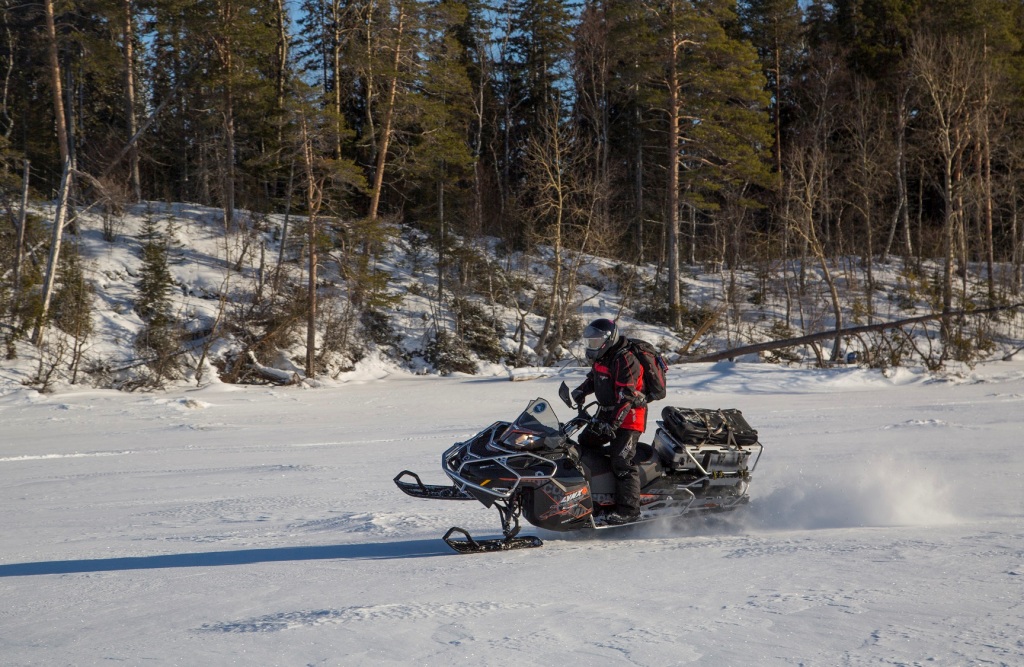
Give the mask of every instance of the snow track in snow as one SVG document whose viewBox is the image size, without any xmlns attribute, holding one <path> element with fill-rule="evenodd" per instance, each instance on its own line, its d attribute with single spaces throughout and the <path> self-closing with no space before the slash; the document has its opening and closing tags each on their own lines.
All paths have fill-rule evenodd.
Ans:
<svg viewBox="0 0 1024 667">
<path fill-rule="evenodd" d="M 58 459 L 91 458 L 100 457 L 123 456 L 134 454 L 137 452 L 130 450 L 125 450 L 121 451 L 91 452 L 78 452 L 62 454 L 49 454 L 27 455 L 0 458 L 0 463 L 5 463 L 27 461 L 32 461 Z"/>
<path fill-rule="evenodd" d="M 308 610 L 276 613 L 246 620 L 207 624 L 200 627 L 198 631 L 239 633 L 258 632 L 275 632 L 305 627 L 375 621 L 401 621 L 458 619 L 469 617 L 477 618 L 486 614 L 502 611 L 519 612 L 537 608 L 536 604 L 509 604 L 493 602 L 460 602 L 452 604 L 394 604 L 350 607 L 338 609 Z"/>
</svg>

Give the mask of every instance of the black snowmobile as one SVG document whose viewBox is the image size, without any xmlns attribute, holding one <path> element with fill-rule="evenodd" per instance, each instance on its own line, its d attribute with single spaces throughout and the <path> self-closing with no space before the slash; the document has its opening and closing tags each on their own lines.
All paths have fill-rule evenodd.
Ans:
<svg viewBox="0 0 1024 667">
<path fill-rule="evenodd" d="M 604 515 L 614 509 L 615 479 L 607 456 L 580 448 L 572 438 L 594 419 L 589 410 L 597 403 L 574 406 L 567 386 L 562 382 L 558 396 L 578 414 L 567 422 L 559 423 L 549 402 L 538 397 L 512 422 L 496 422 L 465 441 L 457 443 L 442 454 L 442 469 L 454 484 L 448 486 L 424 484 L 416 473 L 404 470 L 393 479 L 399 488 L 412 497 L 443 500 L 476 500 L 499 511 L 504 538 L 476 540 L 463 528 L 451 527 L 442 539 L 459 554 L 542 546 L 542 540 L 533 536 L 518 536 L 520 514 L 532 525 L 554 531 L 619 527 L 604 523 Z M 641 515 L 635 523 L 695 513 L 730 511 L 748 503 L 748 484 L 763 450 L 757 435 L 738 410 L 717 410 L 665 407 L 652 445 L 639 443 L 635 460 L 641 473 Z"/>
</svg>

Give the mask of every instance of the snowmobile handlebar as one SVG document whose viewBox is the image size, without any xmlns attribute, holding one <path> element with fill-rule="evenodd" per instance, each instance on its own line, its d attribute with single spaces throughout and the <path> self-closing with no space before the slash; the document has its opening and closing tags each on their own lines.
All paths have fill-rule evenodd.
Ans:
<svg viewBox="0 0 1024 667">
<path fill-rule="evenodd" d="M 572 399 L 571 393 L 564 381 L 560 385 L 558 395 L 567 406 L 577 411 L 577 415 L 565 423 L 562 427 L 563 435 L 567 436 L 574 430 L 578 428 L 580 429 L 597 420 L 596 414 L 592 414 L 588 411 L 593 407 L 598 405 L 597 400 L 586 403 L 575 404 Z"/>
</svg>

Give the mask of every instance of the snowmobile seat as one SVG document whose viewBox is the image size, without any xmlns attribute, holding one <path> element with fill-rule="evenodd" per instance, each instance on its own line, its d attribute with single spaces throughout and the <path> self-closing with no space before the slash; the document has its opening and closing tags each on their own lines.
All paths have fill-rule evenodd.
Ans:
<svg viewBox="0 0 1024 667">
<path fill-rule="evenodd" d="M 591 492 L 596 495 L 607 494 L 613 494 L 615 487 L 615 479 L 612 473 L 608 457 L 589 450 L 584 450 L 582 454 L 582 460 L 591 484 Z M 642 489 L 650 482 L 663 476 L 664 469 L 657 452 L 652 445 L 645 443 L 637 443 L 637 453 L 633 460 L 639 469 L 640 482 Z"/>
<path fill-rule="evenodd" d="M 636 448 L 636 454 L 634 455 L 633 462 L 639 465 L 645 462 L 656 458 L 657 455 L 653 445 L 641 442 L 638 442 Z"/>
<path fill-rule="evenodd" d="M 641 487 L 646 486 L 649 482 L 662 476 L 663 474 L 663 468 L 657 452 L 653 446 L 643 442 L 637 444 L 637 452 L 634 457 L 633 461 L 639 468 Z"/>
</svg>

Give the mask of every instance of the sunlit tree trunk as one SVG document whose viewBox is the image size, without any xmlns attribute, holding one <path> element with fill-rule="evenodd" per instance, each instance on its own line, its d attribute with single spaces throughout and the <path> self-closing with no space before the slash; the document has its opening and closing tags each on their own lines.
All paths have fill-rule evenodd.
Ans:
<svg viewBox="0 0 1024 667">
<path fill-rule="evenodd" d="M 139 157 L 135 137 L 137 130 L 134 54 L 134 17 L 132 0 L 123 0 L 125 80 L 125 111 L 127 120 L 128 138 L 130 146 L 128 155 L 130 184 L 133 200 L 138 201 L 142 199 L 139 169 Z"/>
<path fill-rule="evenodd" d="M 288 23 L 287 13 L 288 9 L 285 4 L 285 0 L 276 0 L 277 39 L 276 50 L 275 77 L 276 111 L 280 113 L 284 110 L 288 76 L 289 38 L 287 29 Z M 282 142 L 283 128 L 283 123 L 278 131 L 278 144 Z"/>
<path fill-rule="evenodd" d="M 673 327 L 680 330 L 682 326 L 679 250 L 679 208 L 680 204 L 679 185 L 680 155 L 679 157 L 680 126 L 682 110 L 680 74 L 678 70 L 678 51 L 681 47 L 677 29 L 674 25 L 675 2 L 671 7 L 673 26 L 670 33 L 671 47 L 671 60 L 668 70 L 667 86 L 668 92 L 667 112 L 668 118 L 668 130 L 667 145 L 668 149 L 666 219 L 667 237 L 668 297 Z"/>
<path fill-rule="evenodd" d="M 42 336 L 48 315 L 58 264 L 64 225 L 66 221 L 69 192 L 71 188 L 73 168 L 68 133 L 68 126 L 63 97 L 62 78 L 58 52 L 53 0 L 43 0 L 50 73 L 57 135 L 63 169 L 51 244 L 43 288 L 42 303 L 33 334 L 33 341 L 38 346 L 42 341 Z"/>
<path fill-rule="evenodd" d="M 321 201 L 314 166 L 314 149 L 306 115 L 302 114 L 299 119 L 300 129 L 301 150 L 306 179 L 307 230 L 308 258 L 306 355 L 305 372 L 307 378 L 314 378 L 317 372 L 316 363 L 317 274 L 317 265 L 318 261 L 317 244 L 318 217 Z"/>
<path fill-rule="evenodd" d="M 390 144 L 399 82 L 399 73 L 401 62 L 406 15 L 406 2 L 399 2 L 397 7 L 396 26 L 396 35 L 394 45 L 394 51 L 383 121 L 378 142 L 376 167 L 371 194 L 371 200 L 367 217 L 373 219 L 377 218 L 384 178 L 388 149 Z"/>
<path fill-rule="evenodd" d="M 21 266 L 24 260 L 25 229 L 27 220 L 27 212 L 30 178 L 30 161 L 26 159 L 23 166 L 23 179 L 22 190 L 18 222 L 16 246 L 15 251 L 15 261 L 13 273 L 13 284 L 15 288 L 15 299 L 18 299 L 20 295 L 21 275 Z"/>
</svg>

